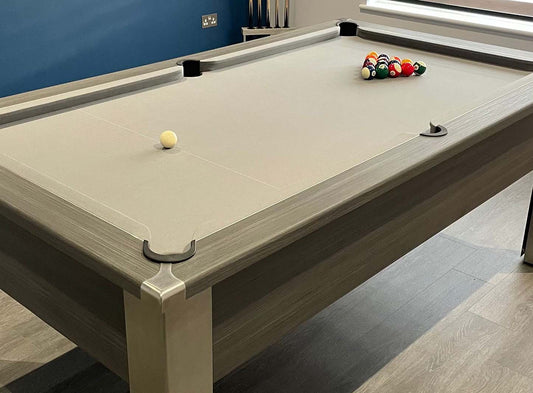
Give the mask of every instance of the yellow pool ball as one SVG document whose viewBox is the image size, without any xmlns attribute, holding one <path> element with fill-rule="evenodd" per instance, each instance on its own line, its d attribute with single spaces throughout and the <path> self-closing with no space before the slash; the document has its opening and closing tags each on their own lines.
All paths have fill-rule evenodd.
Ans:
<svg viewBox="0 0 533 393">
<path fill-rule="evenodd" d="M 178 140 L 177 135 L 172 131 L 168 130 L 163 132 L 162 132 L 160 136 L 160 142 L 163 147 L 168 149 L 172 148 L 176 145 Z"/>
</svg>

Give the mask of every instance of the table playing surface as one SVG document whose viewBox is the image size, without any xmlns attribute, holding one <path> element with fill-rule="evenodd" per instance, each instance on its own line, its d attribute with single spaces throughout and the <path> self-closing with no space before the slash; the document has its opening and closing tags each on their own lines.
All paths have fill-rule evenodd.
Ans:
<svg viewBox="0 0 533 393">
<path fill-rule="evenodd" d="M 169 253 L 185 250 L 192 239 L 200 239 L 336 175 L 415 138 L 428 129 L 430 121 L 437 123 L 451 119 L 488 100 L 500 89 L 526 76 L 527 72 L 351 37 L 339 37 L 209 73 L 197 78 L 189 78 L 4 126 L 0 130 L 0 163 L 18 174 L 141 239 L 148 239 L 154 252 Z M 406 78 L 366 81 L 359 74 L 364 56 L 371 51 L 423 61 L 429 66 L 425 75 Z M 159 144 L 159 134 L 165 130 L 172 130 L 178 135 L 178 146 L 166 151 Z"/>
</svg>

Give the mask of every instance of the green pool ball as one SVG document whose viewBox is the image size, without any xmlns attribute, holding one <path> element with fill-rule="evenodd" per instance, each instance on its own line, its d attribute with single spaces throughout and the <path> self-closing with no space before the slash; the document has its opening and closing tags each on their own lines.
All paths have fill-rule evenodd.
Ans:
<svg viewBox="0 0 533 393">
<path fill-rule="evenodd" d="M 376 68 L 376 78 L 380 79 L 384 79 L 388 77 L 389 71 L 388 66 L 384 64 L 378 64 L 378 65 Z"/>
<path fill-rule="evenodd" d="M 421 61 L 418 61 L 413 64 L 414 68 L 414 73 L 417 75 L 421 75 L 425 73 L 427 69 L 427 67 L 425 63 Z"/>
</svg>

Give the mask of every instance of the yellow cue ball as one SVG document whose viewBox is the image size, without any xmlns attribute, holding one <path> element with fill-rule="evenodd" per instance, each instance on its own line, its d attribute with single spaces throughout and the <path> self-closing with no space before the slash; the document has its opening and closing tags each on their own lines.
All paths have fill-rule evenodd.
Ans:
<svg viewBox="0 0 533 393">
<path fill-rule="evenodd" d="M 178 140 L 177 135 L 172 131 L 168 130 L 163 132 L 162 132 L 160 136 L 160 142 L 163 147 L 168 149 L 172 148 L 176 145 Z"/>
</svg>

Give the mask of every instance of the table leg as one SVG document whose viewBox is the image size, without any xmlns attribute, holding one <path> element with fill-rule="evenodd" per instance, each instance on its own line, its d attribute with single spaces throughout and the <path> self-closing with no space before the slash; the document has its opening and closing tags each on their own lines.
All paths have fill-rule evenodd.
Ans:
<svg viewBox="0 0 533 393">
<path fill-rule="evenodd" d="M 126 321 L 130 393 L 213 393 L 212 328 L 212 311 L 211 288 L 189 299 L 186 299 L 182 290 L 163 303 L 155 297 L 143 292 L 140 299 L 124 291 L 124 300 Z"/>
<path fill-rule="evenodd" d="M 527 219 L 522 250 L 522 254 L 524 255 L 524 261 L 525 263 L 533 265 L 533 193 L 532 193 Z"/>
</svg>

